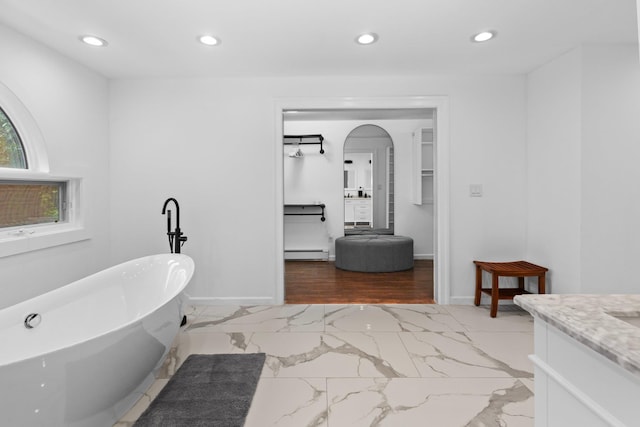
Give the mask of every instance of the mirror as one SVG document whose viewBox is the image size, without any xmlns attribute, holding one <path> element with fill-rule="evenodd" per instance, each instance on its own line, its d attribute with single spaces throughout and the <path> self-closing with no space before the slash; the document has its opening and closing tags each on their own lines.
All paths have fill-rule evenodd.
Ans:
<svg viewBox="0 0 640 427">
<path fill-rule="evenodd" d="M 366 233 L 393 234 L 394 230 L 393 213 L 393 142 L 389 134 L 381 127 L 374 125 L 361 125 L 352 130 L 345 140 L 344 147 L 344 229 L 345 235 Z"/>
<path fill-rule="evenodd" d="M 358 197 L 363 198 L 367 197 L 371 194 L 372 184 L 372 153 L 344 153 L 344 167 L 345 181 L 344 186 L 347 197 L 356 193 Z"/>
</svg>

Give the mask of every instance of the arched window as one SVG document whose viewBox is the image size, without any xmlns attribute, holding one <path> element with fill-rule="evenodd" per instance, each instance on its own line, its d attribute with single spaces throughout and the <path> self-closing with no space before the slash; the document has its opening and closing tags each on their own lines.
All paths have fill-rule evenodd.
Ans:
<svg viewBox="0 0 640 427">
<path fill-rule="evenodd" d="M 5 112 L 5 111 L 0 108 L 0 167 L 11 168 L 27 169 L 27 161 L 23 144 L 21 139 L 13 124 Z"/>
<path fill-rule="evenodd" d="M 65 219 L 63 206 L 66 187 L 66 183 L 62 182 L 19 180 L 0 181 L 0 228 L 39 224 L 58 223 Z M 28 169 L 27 159 L 23 143 L 18 132 L 6 112 L 0 106 L 0 168 Z"/>
<path fill-rule="evenodd" d="M 83 192 L 82 179 L 78 177 L 55 176 L 50 173 L 47 151 L 43 137 L 34 118 L 28 109 L 8 87 L 0 82 L 0 258 L 17 254 L 80 241 L 91 237 L 84 225 L 84 214 L 81 201 Z"/>
<path fill-rule="evenodd" d="M 54 181 L 35 181 L 21 179 L 23 180 L 0 180 L 0 229 L 5 228 L 25 226 L 39 224 L 54 224 L 65 220 L 65 201 L 66 183 Z M 21 169 L 28 169 L 27 159 L 23 143 L 18 132 L 8 115 L 0 106 L 0 168 Z"/>
</svg>

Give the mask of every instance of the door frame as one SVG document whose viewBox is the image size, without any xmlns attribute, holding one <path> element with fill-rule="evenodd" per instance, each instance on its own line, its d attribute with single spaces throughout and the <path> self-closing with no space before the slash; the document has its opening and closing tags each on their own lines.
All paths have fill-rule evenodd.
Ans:
<svg viewBox="0 0 640 427">
<path fill-rule="evenodd" d="M 410 96 L 408 97 L 347 97 L 279 98 L 275 100 L 274 110 L 275 128 L 274 142 L 275 164 L 275 192 L 274 203 L 276 223 L 275 230 L 275 258 L 276 264 L 274 298 L 276 304 L 284 304 L 284 268 L 284 163 L 283 159 L 284 149 L 283 141 L 284 129 L 283 113 L 290 110 L 347 109 L 361 110 L 368 109 L 422 109 L 431 108 L 436 109 L 436 169 L 434 175 L 435 232 L 434 253 L 434 300 L 440 304 L 449 304 L 450 296 L 450 160 L 449 121 L 449 96 Z"/>
</svg>

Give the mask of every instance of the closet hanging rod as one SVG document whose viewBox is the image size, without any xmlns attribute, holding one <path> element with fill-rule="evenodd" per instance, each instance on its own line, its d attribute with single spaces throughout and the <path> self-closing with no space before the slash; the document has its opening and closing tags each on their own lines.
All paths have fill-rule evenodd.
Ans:
<svg viewBox="0 0 640 427">
<path fill-rule="evenodd" d="M 303 216 L 321 216 L 321 221 L 324 222 L 326 218 L 325 217 L 325 207 L 326 207 L 324 203 L 317 204 L 284 204 L 284 216 L 290 215 Z M 292 212 L 287 212 L 287 208 L 300 209 L 305 212 L 305 208 L 318 208 L 322 211 L 312 213 L 296 211 Z"/>
<path fill-rule="evenodd" d="M 324 138 L 321 134 L 312 134 L 310 135 L 284 135 L 284 145 L 320 145 L 320 154 L 324 154 L 323 144 Z"/>
</svg>

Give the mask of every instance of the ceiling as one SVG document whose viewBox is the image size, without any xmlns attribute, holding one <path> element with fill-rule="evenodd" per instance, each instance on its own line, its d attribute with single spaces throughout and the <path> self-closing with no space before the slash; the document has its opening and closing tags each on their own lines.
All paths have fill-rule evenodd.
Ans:
<svg viewBox="0 0 640 427">
<path fill-rule="evenodd" d="M 583 43 L 638 43 L 636 0 L 101 0 L 0 0 L 0 22 L 110 78 L 146 77 L 269 76 L 360 76 L 456 73 L 525 73 Z M 102 48 L 90 47 L 78 41 L 81 34 L 91 34 L 107 39 L 109 46 Z M 481 44 L 469 41 L 473 34 L 486 29 L 496 30 L 499 36 L 489 42 Z M 357 45 L 354 40 L 357 35 L 369 31 L 379 34 L 379 42 L 368 46 Z M 197 42 L 197 37 L 206 33 L 219 37 L 222 43 L 209 48 Z"/>
</svg>

